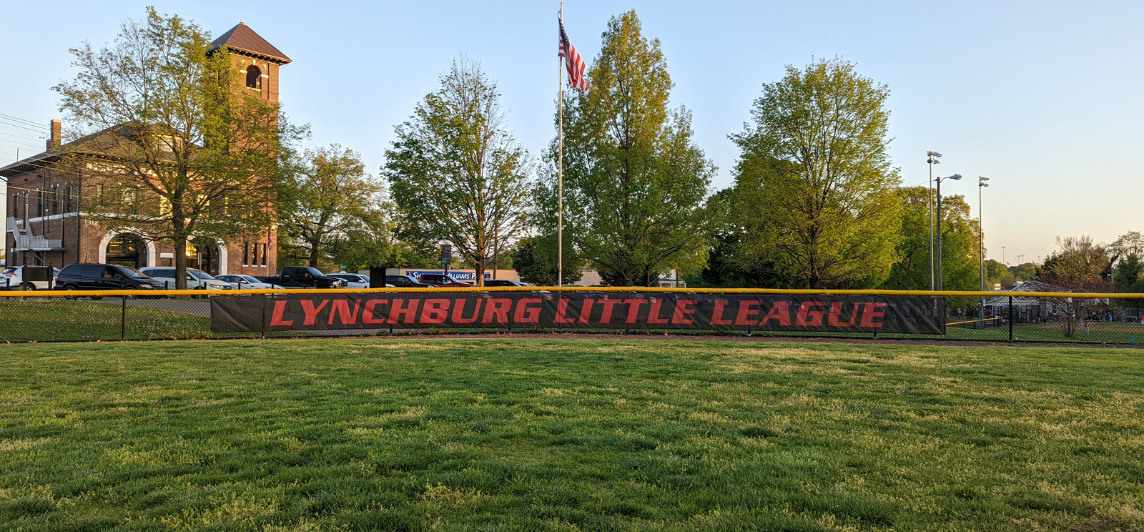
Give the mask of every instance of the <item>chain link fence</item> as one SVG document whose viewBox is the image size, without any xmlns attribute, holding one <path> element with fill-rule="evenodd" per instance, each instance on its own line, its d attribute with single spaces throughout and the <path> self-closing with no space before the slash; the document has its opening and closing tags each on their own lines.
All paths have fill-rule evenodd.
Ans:
<svg viewBox="0 0 1144 532">
<path fill-rule="evenodd" d="M 359 329 L 220 333 L 211 331 L 211 297 L 218 296 L 200 291 L 164 291 L 146 295 L 121 292 L 70 292 L 13 291 L 0 293 L 0 342 L 123 341 L 232 338 L 352 336 L 516 332 L 553 332 L 549 329 L 391 329 L 385 326 Z M 1144 344 L 1143 294 L 1089 295 L 1082 297 L 1053 297 L 1030 293 L 989 297 L 983 305 L 947 309 L 944 335 L 829 333 L 771 331 L 689 331 L 662 329 L 576 329 L 577 333 L 652 334 L 849 338 L 910 339 L 933 341 L 1074 343 L 1133 346 Z M 243 296 L 270 300 L 283 294 L 261 293 Z M 917 292 L 897 292 L 879 291 L 880 294 L 898 294 L 925 298 Z M 956 296 L 962 298 L 979 293 L 963 293 Z M 356 289 L 345 293 L 362 293 Z M 783 293 L 772 289 L 769 294 Z"/>
</svg>

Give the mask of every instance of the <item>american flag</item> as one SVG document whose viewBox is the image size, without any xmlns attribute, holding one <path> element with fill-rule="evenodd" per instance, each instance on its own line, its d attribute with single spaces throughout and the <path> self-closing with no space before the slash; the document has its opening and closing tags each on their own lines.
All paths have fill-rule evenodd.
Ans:
<svg viewBox="0 0 1144 532">
<path fill-rule="evenodd" d="M 569 78 L 569 85 L 584 90 L 588 90 L 588 86 L 585 74 L 586 69 L 586 65 L 568 38 L 561 19 L 559 22 L 559 51 L 558 56 L 565 58 L 565 62 Z"/>
</svg>

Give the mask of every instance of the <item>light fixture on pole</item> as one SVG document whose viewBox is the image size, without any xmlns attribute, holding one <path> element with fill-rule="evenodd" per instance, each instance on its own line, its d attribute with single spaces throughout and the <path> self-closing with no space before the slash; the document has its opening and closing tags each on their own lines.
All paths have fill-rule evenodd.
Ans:
<svg viewBox="0 0 1144 532">
<path fill-rule="evenodd" d="M 941 163 L 939 159 L 943 155 L 934 151 L 927 151 L 927 162 L 929 165 L 929 184 L 927 190 L 927 214 L 929 223 L 930 289 L 932 292 L 935 288 L 934 275 L 934 234 L 933 211 L 933 165 Z"/>
<path fill-rule="evenodd" d="M 979 259 L 980 281 L 980 290 L 984 292 L 984 269 L 983 246 L 983 224 L 982 193 L 983 189 L 989 186 L 989 177 L 979 176 Z M 978 328 L 984 329 L 984 310 L 985 300 L 983 294 L 980 299 L 980 305 L 979 312 L 980 320 Z"/>
<path fill-rule="evenodd" d="M 941 185 L 941 181 L 950 179 L 955 180 L 959 180 L 963 178 L 960 174 L 956 174 L 946 177 L 939 177 L 936 181 L 936 204 L 937 208 L 936 213 L 937 225 L 936 240 L 937 246 L 936 269 L 936 290 L 939 291 L 943 290 L 942 273 L 942 200 L 940 189 Z"/>
</svg>

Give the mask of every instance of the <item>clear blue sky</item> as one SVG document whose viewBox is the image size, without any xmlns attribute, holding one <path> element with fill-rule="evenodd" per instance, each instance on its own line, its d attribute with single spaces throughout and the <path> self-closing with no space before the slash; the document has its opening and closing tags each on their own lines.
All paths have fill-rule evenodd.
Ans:
<svg viewBox="0 0 1144 532">
<path fill-rule="evenodd" d="M 993 178 L 984 199 L 987 256 L 1012 263 L 1041 259 L 1055 248 L 1054 237 L 1087 234 L 1104 243 L 1129 230 L 1144 230 L 1144 173 L 1133 155 L 1144 143 L 1144 70 L 1138 64 L 1144 45 L 1144 3 L 1138 2 L 865 2 L 640 2 L 567 2 L 565 24 L 573 42 L 588 61 L 596 57 L 608 17 L 630 8 L 638 10 L 646 36 L 660 38 L 675 85 L 671 103 L 692 109 L 696 141 L 720 169 L 714 188 L 730 186 L 737 151 L 726 135 L 740 131 L 762 84 L 780 79 L 785 64 L 803 66 L 816 57 L 840 57 L 856 63 L 860 73 L 890 87 L 892 155 L 907 185 L 927 182 L 926 150 L 945 154 L 936 174 L 962 173 L 967 179 L 943 186 L 943 192 L 969 194 L 976 215 L 978 174 Z M 557 76 L 555 2 L 283 2 L 156 1 L 158 11 L 192 19 L 216 36 L 242 20 L 295 61 L 282 69 L 282 102 L 293 121 L 312 124 L 314 145 L 337 143 L 360 151 L 376 176 L 395 124 L 407 119 L 417 101 L 433 89 L 450 60 L 463 53 L 478 61 L 498 82 L 515 136 L 536 156 L 554 135 L 553 116 Z M 142 17 L 147 2 L 58 2 L 18 2 L 4 7 L 5 24 L 0 35 L 0 112 L 44 124 L 60 115 L 51 86 L 74 75 L 67 49 L 88 40 L 97 46 L 112 40 L 123 20 Z M 0 165 L 13 161 L 16 144 L 26 156 L 35 133 L 0 124 Z"/>
</svg>

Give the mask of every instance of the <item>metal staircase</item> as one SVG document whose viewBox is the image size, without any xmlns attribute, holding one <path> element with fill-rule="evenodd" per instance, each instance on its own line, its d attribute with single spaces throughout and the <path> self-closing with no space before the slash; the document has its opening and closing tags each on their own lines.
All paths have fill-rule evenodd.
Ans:
<svg viewBox="0 0 1144 532">
<path fill-rule="evenodd" d="M 24 221 L 8 216 L 6 225 L 8 232 L 12 234 L 15 242 L 14 251 L 18 252 L 29 251 L 38 252 L 58 250 L 62 249 L 62 239 L 48 239 L 41 235 L 37 236 L 32 233 L 31 227 L 26 227 Z"/>
</svg>

